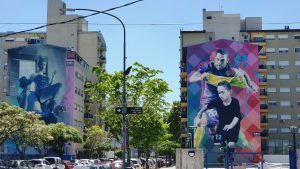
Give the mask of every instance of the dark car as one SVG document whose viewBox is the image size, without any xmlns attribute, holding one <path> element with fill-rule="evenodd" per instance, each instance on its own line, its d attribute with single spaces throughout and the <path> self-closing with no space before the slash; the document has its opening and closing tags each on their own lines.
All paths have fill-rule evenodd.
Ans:
<svg viewBox="0 0 300 169">
<path fill-rule="evenodd" d="M 73 169 L 74 167 L 71 161 L 65 160 L 63 160 L 63 163 L 65 167 L 65 169 Z"/>
<path fill-rule="evenodd" d="M 1 160 L 0 161 L 0 169 L 6 169 L 7 167 L 5 161 Z"/>
</svg>

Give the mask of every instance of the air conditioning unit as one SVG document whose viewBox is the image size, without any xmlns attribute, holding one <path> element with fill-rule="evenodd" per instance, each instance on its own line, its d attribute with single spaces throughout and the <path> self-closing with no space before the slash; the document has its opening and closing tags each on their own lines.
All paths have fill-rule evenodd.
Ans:
<svg viewBox="0 0 300 169">
<path fill-rule="evenodd" d="M 280 123 L 284 123 L 286 121 L 284 119 L 280 119 Z"/>
</svg>

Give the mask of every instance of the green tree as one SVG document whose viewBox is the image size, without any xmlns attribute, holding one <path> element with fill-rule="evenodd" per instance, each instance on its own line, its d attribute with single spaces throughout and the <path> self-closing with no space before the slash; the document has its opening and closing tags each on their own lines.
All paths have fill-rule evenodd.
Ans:
<svg viewBox="0 0 300 169">
<path fill-rule="evenodd" d="M 1 102 L 0 105 L 0 146 L 7 139 L 11 138 L 14 135 L 18 132 L 24 131 L 27 128 L 31 126 L 34 122 L 38 121 L 38 116 L 33 112 L 27 112 L 22 109 L 22 108 L 15 106 L 11 106 L 4 102 Z"/>
<path fill-rule="evenodd" d="M 132 139 L 140 134 L 141 130 L 136 130 L 134 122 L 138 121 L 142 118 L 149 121 L 145 124 L 152 123 L 151 114 L 153 114 L 155 118 L 161 118 L 159 114 L 166 112 L 168 105 L 165 99 L 165 94 L 170 91 L 167 83 L 163 79 L 156 77 L 163 71 L 148 68 L 136 62 L 133 66 L 130 74 L 126 77 L 127 81 L 126 86 L 127 106 L 138 106 L 143 108 L 143 115 L 127 115 L 128 130 Z M 113 74 L 109 74 L 99 67 L 94 67 L 93 70 L 98 76 L 98 84 L 87 83 L 87 89 L 86 91 L 92 95 L 91 99 L 95 101 L 103 103 L 100 117 L 102 117 L 105 124 L 110 130 L 110 131 L 119 142 L 121 139 L 122 133 L 122 115 L 115 115 L 115 107 L 122 106 L 122 94 L 123 90 L 122 86 L 123 78 L 123 72 L 114 72 Z M 156 131 L 157 127 L 151 129 L 156 133 L 160 134 L 160 131 Z M 149 139 L 156 142 L 156 139 Z M 163 122 L 158 123 L 163 126 Z M 130 152 L 128 148 L 126 152 Z M 127 157 L 130 158 L 130 153 Z M 135 144 L 139 144 L 136 141 Z M 161 127 L 158 129 L 165 128 Z"/>
<path fill-rule="evenodd" d="M 89 128 L 85 129 L 85 137 L 84 146 L 88 149 L 90 156 L 91 159 L 92 157 L 92 155 L 97 152 L 99 154 L 100 154 L 110 146 L 111 138 L 112 137 L 110 133 L 103 130 L 100 126 L 94 125 Z"/>
<path fill-rule="evenodd" d="M 168 133 L 172 135 L 170 139 L 170 141 L 175 141 L 176 143 L 180 143 L 180 103 L 179 101 L 175 101 L 174 103 L 173 101 L 172 107 L 169 112 L 167 112 L 164 116 L 164 121 L 169 125 L 168 132 Z"/>
<path fill-rule="evenodd" d="M 63 123 L 54 123 L 56 124 L 52 124 L 48 125 L 48 130 L 53 139 L 51 140 L 49 140 L 47 145 L 51 147 L 53 151 L 54 152 L 58 154 L 61 159 L 64 153 L 64 145 L 69 142 L 80 143 L 82 142 L 82 138 L 81 134 L 76 128 L 66 125 Z"/>
<path fill-rule="evenodd" d="M 18 151 L 20 155 L 20 159 L 24 159 L 25 155 L 26 148 L 28 147 L 32 147 L 36 149 L 37 151 L 41 153 L 41 149 L 46 142 L 52 139 L 52 137 L 46 132 L 45 128 L 47 127 L 43 121 L 39 120 L 39 116 L 36 115 L 35 118 L 32 118 L 30 123 L 23 129 L 15 132 L 8 138 L 15 143 L 17 151 Z"/>
<path fill-rule="evenodd" d="M 175 157 L 177 147 L 178 148 L 180 148 L 180 144 L 177 142 L 168 140 L 166 141 L 161 142 L 158 146 L 158 153 L 161 155 L 165 155 L 170 161 L 170 157 Z"/>
</svg>

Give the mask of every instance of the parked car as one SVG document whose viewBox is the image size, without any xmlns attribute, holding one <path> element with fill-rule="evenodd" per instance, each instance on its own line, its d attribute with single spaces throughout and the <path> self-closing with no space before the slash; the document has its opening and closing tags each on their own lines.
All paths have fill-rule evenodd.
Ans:
<svg viewBox="0 0 300 169">
<path fill-rule="evenodd" d="M 30 162 L 22 160 L 11 160 L 6 163 L 7 168 L 12 169 L 33 169 L 34 167 Z"/>
<path fill-rule="evenodd" d="M 141 165 L 142 167 L 141 163 L 142 164 L 141 161 L 141 160 L 135 158 L 131 158 L 130 160 L 135 168 L 136 169 L 141 169 Z"/>
<path fill-rule="evenodd" d="M 51 165 L 53 169 L 64 169 L 65 167 L 63 163 L 62 162 L 61 158 L 59 157 L 44 157 L 44 159 L 48 161 Z"/>
<path fill-rule="evenodd" d="M 34 169 L 52 169 L 52 166 L 51 165 L 47 160 L 43 159 L 33 159 L 28 161 L 30 162 L 34 165 Z"/>
<path fill-rule="evenodd" d="M 5 161 L 1 160 L 0 161 L 0 169 L 6 169 L 7 168 L 6 163 Z"/>
<path fill-rule="evenodd" d="M 72 161 L 64 160 L 63 159 L 63 163 L 65 167 L 65 169 L 73 169 L 74 167 L 74 165 L 70 162 Z"/>
</svg>

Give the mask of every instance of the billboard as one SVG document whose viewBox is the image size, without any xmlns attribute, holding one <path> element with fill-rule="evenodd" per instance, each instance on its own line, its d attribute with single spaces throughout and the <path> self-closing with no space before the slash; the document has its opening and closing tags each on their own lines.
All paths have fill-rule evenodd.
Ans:
<svg viewBox="0 0 300 169">
<path fill-rule="evenodd" d="M 260 132 L 260 100 L 259 93 L 258 46 L 251 44 L 228 40 L 218 40 L 187 47 L 184 49 L 187 61 L 188 97 L 188 126 L 195 126 L 194 139 L 194 146 L 198 148 L 203 148 L 207 151 L 213 151 L 225 146 L 230 147 L 233 151 L 244 152 L 261 152 L 261 142 L 260 137 L 253 136 L 253 132 Z"/>
<path fill-rule="evenodd" d="M 36 44 L 18 48 L 8 49 L 8 72 L 9 79 L 7 96 L 8 94 L 8 103 L 19 106 L 27 111 L 33 111 L 41 115 L 46 124 L 52 123 L 63 122 L 71 126 L 72 120 L 70 117 L 72 117 L 74 90 L 73 84 L 74 80 L 69 78 L 74 78 L 73 66 L 69 69 L 67 62 L 67 51 L 65 48 L 42 44 Z"/>
</svg>

